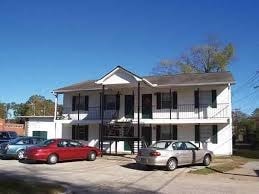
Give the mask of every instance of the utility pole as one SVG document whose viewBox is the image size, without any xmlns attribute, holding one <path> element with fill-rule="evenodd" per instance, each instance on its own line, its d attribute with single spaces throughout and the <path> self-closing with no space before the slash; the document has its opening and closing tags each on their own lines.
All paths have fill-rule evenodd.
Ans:
<svg viewBox="0 0 259 194">
<path fill-rule="evenodd" d="M 255 116 L 254 120 L 255 118 L 256 128 L 256 146 L 259 147 L 259 117 L 258 116 Z M 259 85 L 258 85 L 253 88 L 255 89 L 259 88 Z"/>
</svg>

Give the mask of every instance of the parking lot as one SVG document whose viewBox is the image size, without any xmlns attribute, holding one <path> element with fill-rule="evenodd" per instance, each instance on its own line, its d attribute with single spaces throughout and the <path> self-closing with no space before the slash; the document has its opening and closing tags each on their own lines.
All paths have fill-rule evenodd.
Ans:
<svg viewBox="0 0 259 194">
<path fill-rule="evenodd" d="M 0 177 L 2 178 L 13 177 L 18 178 L 22 181 L 36 181 L 49 182 L 61 185 L 68 189 L 67 191 L 73 193 L 152 193 L 258 193 L 259 189 L 259 178 L 256 176 L 245 176 L 232 174 L 224 175 L 218 174 L 218 173 L 210 175 L 198 175 L 187 173 L 192 169 L 200 167 L 196 166 L 181 167 L 172 172 L 166 171 L 162 169 L 157 169 L 150 171 L 141 166 L 136 165 L 131 156 L 105 156 L 102 158 L 98 158 L 95 162 L 81 161 L 59 163 L 55 165 L 50 165 L 39 163 L 29 163 L 19 162 L 15 160 L 0 160 Z"/>
</svg>

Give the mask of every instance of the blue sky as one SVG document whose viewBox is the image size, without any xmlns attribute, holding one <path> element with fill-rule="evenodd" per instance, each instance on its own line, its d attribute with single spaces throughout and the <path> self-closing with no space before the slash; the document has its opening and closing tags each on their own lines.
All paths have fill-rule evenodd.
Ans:
<svg viewBox="0 0 259 194">
<path fill-rule="evenodd" d="M 239 108 L 250 113 L 258 104 L 259 91 L 253 93 L 253 86 L 259 84 L 259 79 L 255 78 L 250 84 L 244 84 L 259 68 L 259 1 L 225 1 L 221 0 L 217 1 L 208 0 L 204 1 L 160 1 L 156 0 L 106 1 L 67 1 L 63 0 L 25 1 L 9 1 L 1 0 L 0 5 L 0 68 L 1 74 L 0 79 L 1 85 L 0 102 L 23 102 L 33 94 L 40 94 L 52 99 L 51 90 L 79 81 L 98 78 L 117 65 L 122 65 L 126 68 L 140 75 L 149 75 L 151 70 L 161 59 L 177 57 L 187 48 L 200 43 L 204 41 L 209 34 L 217 35 L 223 42 L 232 42 L 236 48 L 236 57 L 230 68 L 237 82 L 234 88 L 234 108 Z"/>
</svg>

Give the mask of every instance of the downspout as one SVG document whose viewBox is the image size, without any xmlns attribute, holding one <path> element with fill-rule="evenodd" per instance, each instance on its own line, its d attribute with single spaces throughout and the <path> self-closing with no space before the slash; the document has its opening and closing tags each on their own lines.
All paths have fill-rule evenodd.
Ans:
<svg viewBox="0 0 259 194">
<path fill-rule="evenodd" d="M 138 92 L 138 106 L 137 104 L 138 108 L 137 106 L 138 114 L 138 124 L 137 122 L 138 130 L 138 151 L 139 153 L 140 145 L 140 141 L 139 143 L 140 139 L 140 82 L 138 82 L 138 90 L 137 88 Z"/>
<path fill-rule="evenodd" d="M 102 95 L 101 99 L 102 103 L 101 104 L 101 140 L 100 138 L 101 142 L 101 156 L 103 156 L 103 138 L 104 124 L 104 85 L 102 85 L 102 93 L 101 97 Z"/>
</svg>

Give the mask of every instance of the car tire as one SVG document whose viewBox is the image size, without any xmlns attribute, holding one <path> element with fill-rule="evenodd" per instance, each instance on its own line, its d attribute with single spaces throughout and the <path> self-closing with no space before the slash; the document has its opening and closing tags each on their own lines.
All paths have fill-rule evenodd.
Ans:
<svg viewBox="0 0 259 194">
<path fill-rule="evenodd" d="M 24 159 L 24 156 L 25 150 L 19 150 L 17 153 L 17 159 L 20 160 Z"/>
<path fill-rule="evenodd" d="M 58 156 L 56 154 L 52 154 L 48 156 L 47 163 L 50 164 L 56 164 L 58 161 Z"/>
<path fill-rule="evenodd" d="M 177 160 L 174 158 L 170 158 L 167 163 L 167 167 L 166 165 L 168 171 L 172 171 L 176 169 L 177 167 Z"/>
<path fill-rule="evenodd" d="M 96 152 L 92 151 L 87 155 L 87 160 L 90 161 L 94 161 L 96 158 Z"/>
<path fill-rule="evenodd" d="M 203 163 L 204 166 L 209 166 L 211 162 L 211 156 L 208 154 L 207 154 L 204 156 Z"/>
</svg>

